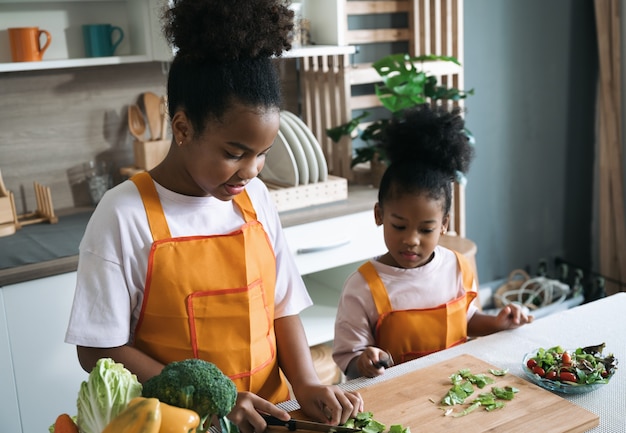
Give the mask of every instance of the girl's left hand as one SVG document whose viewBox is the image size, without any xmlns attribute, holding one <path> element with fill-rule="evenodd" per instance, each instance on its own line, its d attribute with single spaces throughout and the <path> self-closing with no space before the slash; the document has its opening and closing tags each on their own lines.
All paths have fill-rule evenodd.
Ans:
<svg viewBox="0 0 626 433">
<path fill-rule="evenodd" d="M 358 413 L 363 411 L 363 401 L 359 393 L 355 392 L 345 391 L 334 385 L 330 386 L 320 385 L 310 385 L 300 388 L 296 394 L 296 398 L 304 413 L 316 420 L 331 425 L 337 425 L 345 423 L 350 418 L 354 418 Z"/>
<path fill-rule="evenodd" d="M 515 303 L 511 303 L 502 308 L 496 318 L 496 323 L 499 328 L 503 330 L 516 328 L 525 324 L 533 321 L 534 317 L 530 315 L 527 307 Z"/>
</svg>

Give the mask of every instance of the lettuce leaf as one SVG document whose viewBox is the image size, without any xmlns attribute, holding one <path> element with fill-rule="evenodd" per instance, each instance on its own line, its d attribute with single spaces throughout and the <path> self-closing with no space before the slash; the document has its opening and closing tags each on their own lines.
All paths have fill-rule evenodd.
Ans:
<svg viewBox="0 0 626 433">
<path fill-rule="evenodd" d="M 77 424 L 82 433 L 101 433 L 110 421 L 126 408 L 130 400 L 141 395 L 142 387 L 136 376 L 124 367 L 122 363 L 117 363 L 110 358 L 100 358 L 86 380 L 81 383 L 77 401 Z"/>
</svg>

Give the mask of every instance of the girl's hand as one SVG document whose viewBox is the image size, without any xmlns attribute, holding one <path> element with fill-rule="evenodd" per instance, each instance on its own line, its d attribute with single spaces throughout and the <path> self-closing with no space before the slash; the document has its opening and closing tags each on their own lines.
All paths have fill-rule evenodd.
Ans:
<svg viewBox="0 0 626 433">
<path fill-rule="evenodd" d="M 389 353 L 377 347 L 368 346 L 356 360 L 356 365 L 360 374 L 366 377 L 375 377 L 383 374 L 385 369 L 394 365 L 393 359 Z"/>
<path fill-rule="evenodd" d="M 290 419 L 290 415 L 285 411 L 268 401 L 250 392 L 239 392 L 235 406 L 227 416 L 239 429 L 241 433 L 247 433 L 262 432 L 266 430 L 267 425 L 265 421 L 262 417 L 259 412 L 271 415 L 282 420 L 287 421 Z"/>
<path fill-rule="evenodd" d="M 511 303 L 501 309 L 496 318 L 496 325 L 500 330 L 516 328 L 524 324 L 532 322 L 534 318 L 529 312 L 528 308 L 519 304 Z"/>
<path fill-rule="evenodd" d="M 345 423 L 350 418 L 356 417 L 358 413 L 363 411 L 363 401 L 359 393 L 355 392 L 345 391 L 337 386 L 315 385 L 310 385 L 299 388 L 296 394 L 296 398 L 304 413 L 317 421 L 332 425 L 337 425 Z"/>
</svg>

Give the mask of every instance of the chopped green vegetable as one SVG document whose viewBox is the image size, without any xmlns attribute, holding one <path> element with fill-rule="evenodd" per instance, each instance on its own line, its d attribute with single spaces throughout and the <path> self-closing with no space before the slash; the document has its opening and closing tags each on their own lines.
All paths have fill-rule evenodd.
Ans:
<svg viewBox="0 0 626 433">
<path fill-rule="evenodd" d="M 472 384 L 482 389 L 488 383 L 494 383 L 496 380 L 484 374 L 473 375 L 469 369 L 462 369 L 451 375 L 450 379 L 453 385 L 444 397 L 441 400 L 439 404 L 449 406 L 464 404 L 466 399 L 474 392 Z M 467 407 L 460 412 L 456 412 L 452 409 L 444 410 L 446 416 L 458 417 L 467 415 L 482 406 L 487 411 L 491 411 L 502 408 L 505 404 L 503 400 L 512 400 L 514 396 L 519 390 L 511 386 L 501 387 L 493 386 L 491 392 L 478 394 L 478 397 L 471 401 Z M 508 370 L 495 370 L 491 369 L 489 372 L 495 376 L 502 376 L 507 374 Z"/>
<path fill-rule="evenodd" d="M 472 412 L 478 408 L 479 406 L 480 408 L 480 402 L 475 402 L 462 411 L 457 413 L 454 413 L 453 416 L 456 417 L 464 416 Z"/>
<path fill-rule="evenodd" d="M 495 382 L 494 379 L 484 374 L 479 374 L 473 375 L 469 369 L 461 369 L 456 373 L 450 376 L 450 379 L 453 384 L 458 384 L 465 380 L 475 385 L 481 389 L 488 384 Z"/>
<path fill-rule="evenodd" d="M 472 385 L 469 381 L 465 381 L 460 383 L 454 384 L 447 393 L 442 399 L 441 404 L 452 406 L 456 404 L 460 404 L 464 403 L 465 399 L 473 393 L 474 389 Z"/>
<path fill-rule="evenodd" d="M 398 424 L 392 425 L 387 432 L 385 432 L 386 426 L 373 418 L 373 412 L 359 412 L 356 417 L 348 419 L 342 426 L 361 429 L 364 433 L 410 433 L 410 428 Z"/>
<path fill-rule="evenodd" d="M 408 427 L 404 427 L 401 425 L 397 424 L 395 425 L 391 425 L 389 431 L 389 433 L 410 433 L 410 428 Z"/>
<path fill-rule="evenodd" d="M 512 400 L 517 392 L 519 392 L 519 389 L 509 386 L 507 386 L 503 388 L 499 387 L 492 387 L 492 394 L 496 397 L 500 399 L 508 400 Z"/>
</svg>

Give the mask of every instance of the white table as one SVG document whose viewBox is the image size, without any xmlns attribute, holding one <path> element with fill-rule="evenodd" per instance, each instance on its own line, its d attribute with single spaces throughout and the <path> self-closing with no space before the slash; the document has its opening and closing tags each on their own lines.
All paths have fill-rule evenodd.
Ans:
<svg viewBox="0 0 626 433">
<path fill-rule="evenodd" d="M 613 353 L 621 364 L 608 385 L 587 394 L 559 395 L 599 416 L 600 420 L 599 426 L 589 431 L 596 433 L 626 433 L 626 292 L 618 294 L 551 315 L 537 320 L 530 324 L 514 330 L 505 331 L 472 340 L 466 343 L 389 369 L 380 377 L 371 379 L 361 378 L 341 384 L 346 389 L 355 390 L 418 369 L 426 367 L 462 354 L 470 354 L 520 377 L 526 378 L 522 368 L 522 361 L 524 354 L 538 347 L 548 347 L 559 345 L 565 348 L 573 348 L 606 343 L 605 354 Z M 288 401 L 287 410 L 298 409 L 297 403 Z"/>
</svg>

